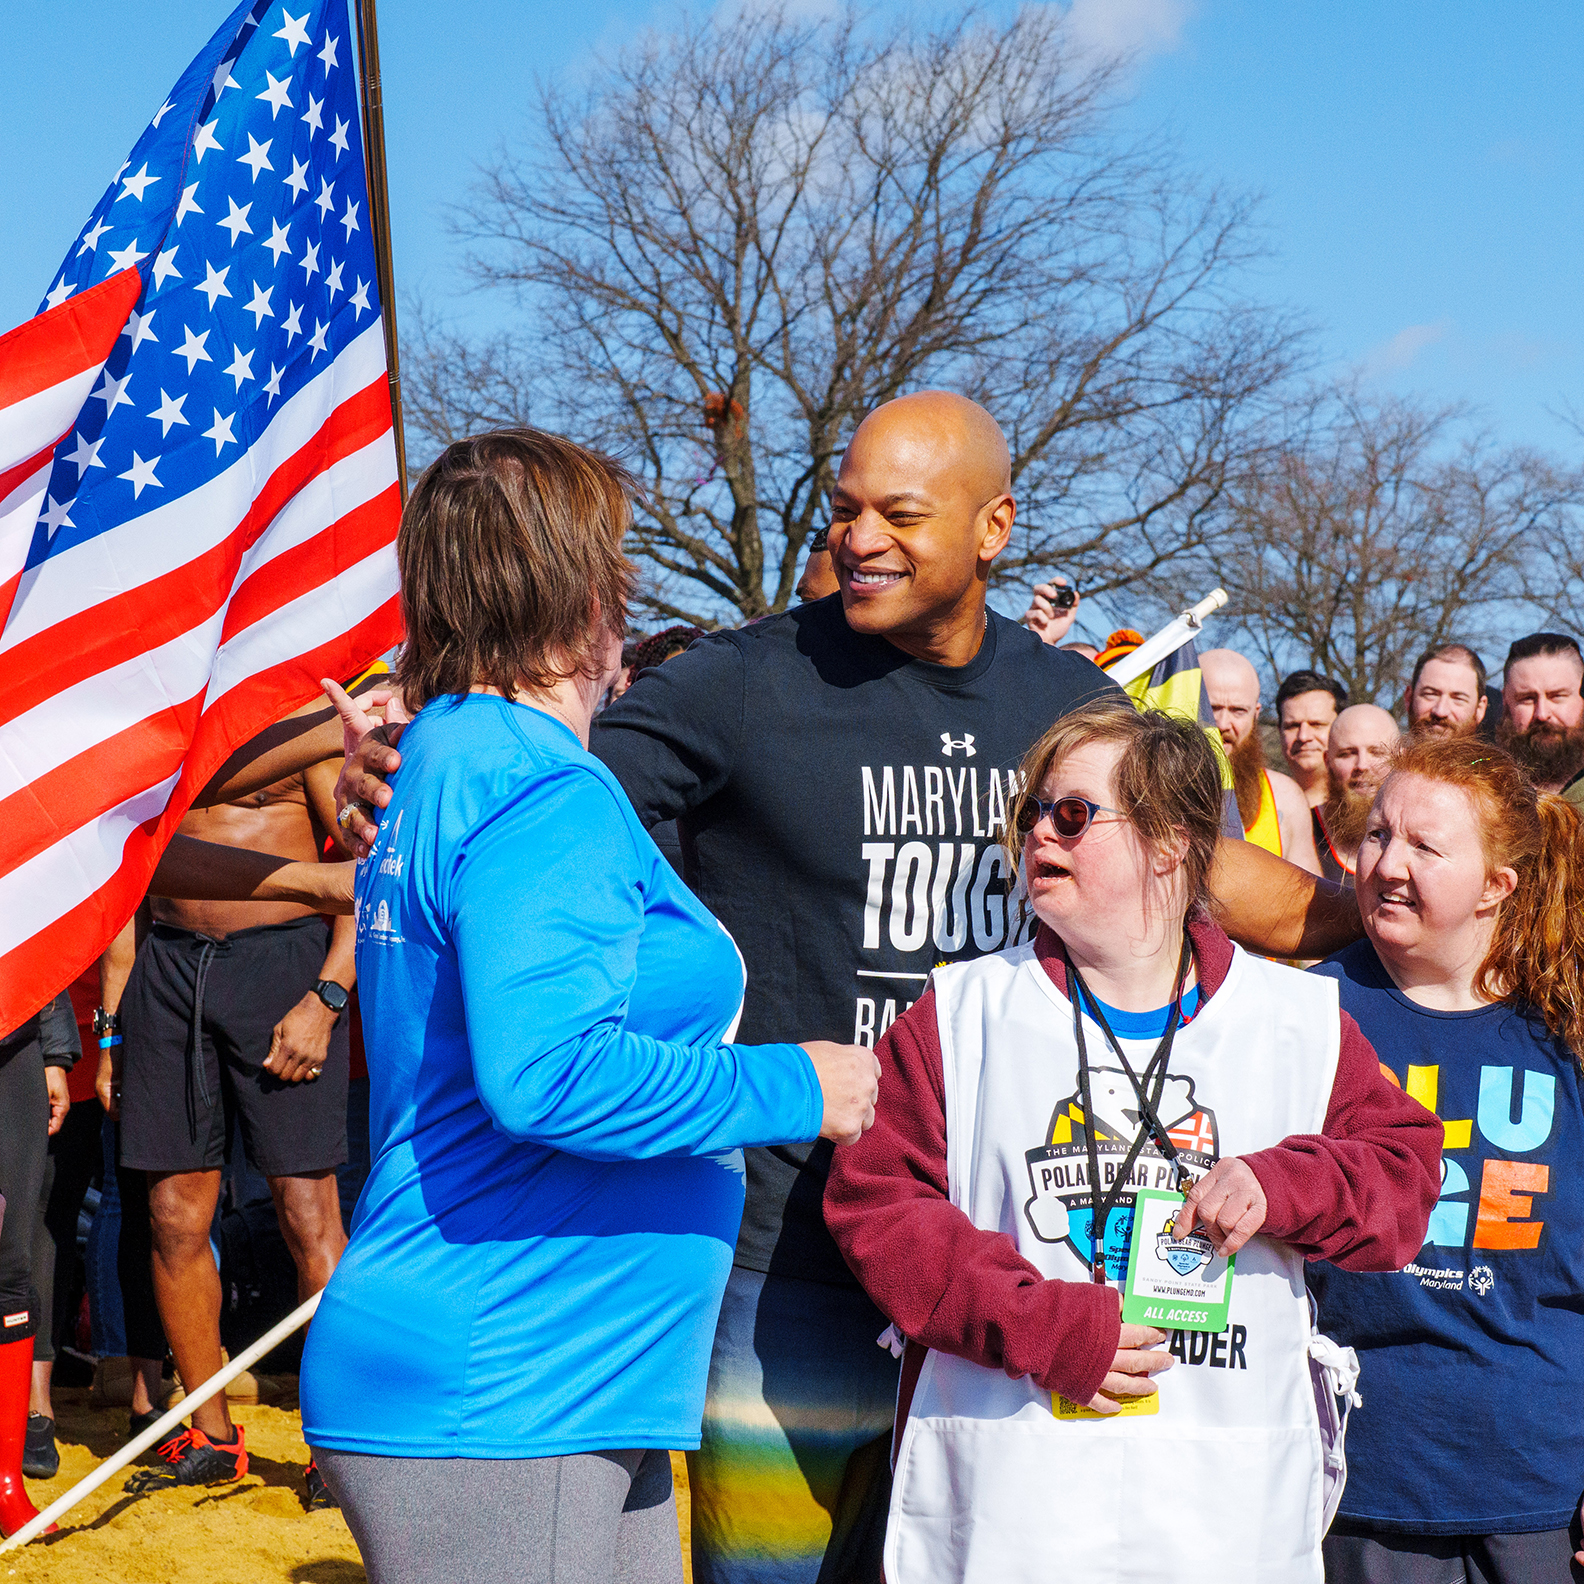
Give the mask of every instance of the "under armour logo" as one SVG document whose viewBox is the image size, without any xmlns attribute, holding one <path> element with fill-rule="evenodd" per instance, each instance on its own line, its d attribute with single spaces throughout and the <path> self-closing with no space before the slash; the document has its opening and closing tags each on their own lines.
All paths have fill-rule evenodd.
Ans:
<svg viewBox="0 0 1584 1584">
<path fill-rule="evenodd" d="M 977 754 L 974 745 L 975 738 L 973 734 L 966 734 L 962 739 L 953 739 L 949 732 L 943 732 L 941 736 L 943 756 L 951 757 L 954 749 L 961 749 L 967 757 L 972 758 Z"/>
</svg>

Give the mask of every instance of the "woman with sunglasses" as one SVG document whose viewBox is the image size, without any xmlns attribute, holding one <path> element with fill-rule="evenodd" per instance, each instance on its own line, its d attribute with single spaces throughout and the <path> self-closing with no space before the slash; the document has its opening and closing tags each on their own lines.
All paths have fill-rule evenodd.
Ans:
<svg viewBox="0 0 1584 1584">
<path fill-rule="evenodd" d="M 881 1044 L 882 1082 L 875 1129 L 836 1160 L 826 1197 L 826 1218 L 851 1267 L 906 1341 L 886 1550 L 887 1577 L 913 1584 L 1091 1579 L 1318 1584 L 1324 1513 L 1323 1448 L 1310 1372 L 1303 1260 L 1323 1256 L 1351 1269 L 1393 1270 L 1418 1247 L 1435 1194 L 1440 1125 L 1383 1077 L 1374 1054 L 1325 981 L 1244 953 L 1217 927 L 1206 906 L 1206 878 L 1222 811 L 1218 765 L 1203 733 L 1190 723 L 1103 700 L 1064 717 L 1025 758 L 1007 840 L 1040 927 L 1032 943 L 943 969 Z M 1138 1263 L 1195 1281 L 1236 1254 L 1223 1330 L 1123 1324 L 1118 1290 L 1127 1272 L 1136 1192 L 1190 1184 L 1180 1213 L 1143 1224 Z"/>
</svg>

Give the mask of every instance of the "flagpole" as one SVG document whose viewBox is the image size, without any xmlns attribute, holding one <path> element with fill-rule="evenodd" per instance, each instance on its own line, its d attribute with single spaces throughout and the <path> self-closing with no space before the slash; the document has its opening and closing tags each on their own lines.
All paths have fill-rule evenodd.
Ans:
<svg viewBox="0 0 1584 1584">
<path fill-rule="evenodd" d="M 359 57 L 365 157 L 372 237 L 379 295 L 381 301 L 399 481 L 403 504 L 407 495 L 407 473 L 400 385 L 399 354 L 389 211 L 381 81 L 377 31 L 376 0 L 355 0 L 359 41 Z"/>
</svg>

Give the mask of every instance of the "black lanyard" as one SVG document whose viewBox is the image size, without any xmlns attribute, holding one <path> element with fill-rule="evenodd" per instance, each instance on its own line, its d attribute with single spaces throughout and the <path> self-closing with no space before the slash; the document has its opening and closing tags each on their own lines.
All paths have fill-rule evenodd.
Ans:
<svg viewBox="0 0 1584 1584">
<path fill-rule="evenodd" d="M 1141 1076 L 1135 1074 L 1097 1001 L 1081 978 L 1063 944 L 1063 954 L 1074 1018 L 1074 1035 L 1078 1050 L 1080 1094 L 1084 1110 L 1092 1217 L 1091 1232 L 1091 1275 L 1095 1283 L 1105 1283 L 1105 1228 L 1147 1138 L 1152 1138 L 1164 1157 L 1174 1165 L 1180 1187 L 1185 1173 L 1176 1148 L 1159 1119 L 1158 1109 L 1164 1089 L 1174 1037 L 1180 1018 L 1183 987 L 1191 957 L 1190 943 L 1185 932 L 1174 988 L 1171 1014 L 1163 1036 Z M 1099 1189 L 1099 1157 L 1086 1042 L 1083 1030 L 1083 1005 L 1085 999 L 1132 1085 L 1138 1101 L 1141 1125 L 1103 1201 Z"/>
</svg>

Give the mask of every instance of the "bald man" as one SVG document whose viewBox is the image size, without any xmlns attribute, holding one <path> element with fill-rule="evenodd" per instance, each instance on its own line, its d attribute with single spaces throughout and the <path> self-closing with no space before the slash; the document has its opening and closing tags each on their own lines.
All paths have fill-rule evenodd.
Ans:
<svg viewBox="0 0 1584 1584">
<path fill-rule="evenodd" d="M 932 391 L 881 406 L 856 429 L 839 467 L 824 557 L 812 550 L 805 577 L 827 559 L 837 592 L 763 621 L 701 639 L 600 716 L 589 746 L 615 772 L 645 824 L 677 819 L 688 883 L 737 940 L 747 968 L 740 1040 L 758 1041 L 828 1032 L 870 1046 L 919 995 L 936 963 L 972 958 L 1027 938 L 1031 920 L 1008 901 L 1013 879 L 999 842 L 1025 750 L 1060 714 L 1114 686 L 1087 659 L 1057 650 L 985 606 L 989 572 L 1015 521 L 1007 444 L 989 413 L 963 397 Z M 830 1146 L 797 1141 L 746 1153 L 746 1208 L 718 1328 L 700 1449 L 690 1456 L 695 1579 L 877 1579 L 898 1364 L 875 1340 L 889 1323 L 858 1286 L 823 1225 L 822 1196 Z"/>
<path fill-rule="evenodd" d="M 872 1044 L 921 993 L 936 964 L 971 959 L 1029 939 L 1034 921 L 1013 898 L 1014 880 L 1001 845 L 1018 768 L 1027 750 L 1061 714 L 1115 687 L 1092 663 L 986 608 L 987 581 L 1016 521 L 1007 443 L 988 411 L 958 395 L 929 391 L 889 402 L 864 419 L 847 446 L 833 492 L 827 548 L 838 592 L 737 630 L 712 633 L 645 679 L 596 719 L 589 746 L 616 775 L 646 826 L 677 819 L 687 882 L 737 940 L 747 978 L 738 1039 L 754 1042 L 827 1037 Z M 876 1338 L 889 1324 L 857 1285 L 826 1230 L 821 1204 L 830 1146 L 795 1142 L 746 1152 L 746 1207 L 718 1326 L 699 1450 L 690 1454 L 694 1577 L 701 1584 L 879 1579 L 898 1367 Z M 1358 935 L 1356 908 L 1334 906 L 1310 876 L 1241 842 L 1225 843 L 1213 878 L 1232 934 L 1272 955 L 1322 957 Z M 355 756 L 354 795 L 383 804 L 390 794 L 368 770 L 393 771 L 400 755 L 367 737 Z M 635 1203 L 631 1230 L 642 1230 L 648 1207 Z"/>
<path fill-rule="evenodd" d="M 1245 657 L 1230 649 L 1214 649 L 1200 654 L 1201 672 L 1216 726 L 1231 764 L 1239 813 L 1247 840 L 1317 875 L 1320 871 L 1308 805 L 1300 788 L 1290 776 L 1268 770 L 1259 728 L 1260 682 L 1254 667 Z"/>
<path fill-rule="evenodd" d="M 1396 720 L 1384 709 L 1361 703 L 1342 710 L 1330 728 L 1325 758 L 1330 790 L 1324 802 L 1313 810 L 1314 832 L 1322 876 L 1351 888 L 1359 849 L 1375 794 L 1389 769 L 1391 756 L 1400 734 Z"/>
</svg>

